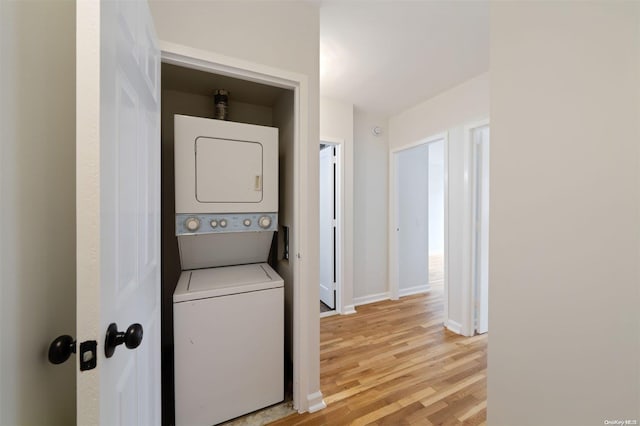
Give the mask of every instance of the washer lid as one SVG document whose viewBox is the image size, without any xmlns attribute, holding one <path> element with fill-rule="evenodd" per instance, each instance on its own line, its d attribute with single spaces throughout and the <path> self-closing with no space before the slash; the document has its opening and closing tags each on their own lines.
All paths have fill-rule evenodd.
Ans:
<svg viewBox="0 0 640 426">
<path fill-rule="evenodd" d="M 242 265 L 183 271 L 181 275 L 173 297 L 174 303 L 212 297 L 216 297 L 282 287 L 284 281 L 267 263 Z"/>
</svg>

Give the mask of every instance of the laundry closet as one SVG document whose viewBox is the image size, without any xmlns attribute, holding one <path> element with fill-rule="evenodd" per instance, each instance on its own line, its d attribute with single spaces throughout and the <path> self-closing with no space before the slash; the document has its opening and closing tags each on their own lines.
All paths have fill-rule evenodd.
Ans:
<svg viewBox="0 0 640 426">
<path fill-rule="evenodd" d="M 163 62 L 162 67 L 162 167 L 161 172 L 162 218 L 162 380 L 164 409 L 174 408 L 175 412 L 163 414 L 164 419 L 175 419 L 175 424 L 217 424 L 282 401 L 291 396 L 293 283 L 288 247 L 293 218 L 294 93 L 290 90 Z M 214 93 L 218 88 L 228 92 L 226 120 L 217 120 Z"/>
</svg>

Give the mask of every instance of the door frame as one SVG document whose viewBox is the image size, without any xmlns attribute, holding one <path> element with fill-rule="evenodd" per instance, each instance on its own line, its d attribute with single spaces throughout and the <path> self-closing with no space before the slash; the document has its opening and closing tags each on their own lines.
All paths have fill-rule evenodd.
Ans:
<svg viewBox="0 0 640 426">
<path fill-rule="evenodd" d="M 463 288 L 461 300 L 462 306 L 462 321 L 461 334 L 467 336 L 473 336 L 476 330 L 475 317 L 475 306 L 476 302 L 475 289 L 475 272 L 478 254 L 476 248 L 476 235 L 473 224 L 476 206 L 475 196 L 479 182 L 477 182 L 475 170 L 477 165 L 477 153 L 474 148 L 473 133 L 474 130 L 490 125 L 489 118 L 466 124 L 464 127 L 464 147 L 469 159 L 466 166 L 468 178 L 467 191 L 466 195 L 467 201 L 464 215 L 465 219 L 463 229 L 465 253 L 468 253 L 468 261 L 463 262 Z"/>
<path fill-rule="evenodd" d="M 344 196 L 345 192 L 344 187 L 344 163 L 343 159 L 344 153 L 344 139 L 339 139 L 320 137 L 320 144 L 331 145 L 336 148 L 336 169 L 337 169 L 335 186 L 336 192 L 335 196 L 337 205 L 336 208 L 336 262 L 335 266 L 336 270 L 335 294 L 336 294 L 335 310 L 331 312 L 321 313 L 320 318 L 333 315 L 346 313 L 343 304 L 345 299 L 343 287 L 344 279 L 344 232 L 345 234 L 344 220 L 345 214 L 344 209 Z"/>
<path fill-rule="evenodd" d="M 442 141 L 444 145 L 444 241 L 444 268 L 443 287 L 444 317 L 446 322 L 448 315 L 448 308 L 449 244 L 449 179 L 448 164 L 449 152 L 448 131 L 425 138 L 413 143 L 396 148 L 390 150 L 389 159 L 389 174 L 390 178 L 389 193 L 389 219 L 388 228 L 389 250 L 388 265 L 389 263 L 389 274 L 390 296 L 393 301 L 399 299 L 399 286 L 398 237 L 396 230 L 398 225 L 398 196 L 397 192 L 398 178 L 397 162 L 399 153 L 403 151 L 423 145 Z"/>
<path fill-rule="evenodd" d="M 309 336 L 319 336 L 319 319 L 317 313 L 318 300 L 312 300 L 316 310 L 311 310 L 310 289 L 301 283 L 316 282 L 317 278 L 310 275 L 313 259 L 305 259 L 305 254 L 311 252 L 309 245 L 308 197 L 310 185 L 306 167 L 308 156 L 308 113 L 309 84 L 308 76 L 178 44 L 160 41 L 161 58 L 162 62 L 288 89 L 294 91 L 294 167 L 293 180 L 294 214 L 290 247 L 293 273 L 293 343 L 293 403 L 298 412 L 314 412 L 326 407 L 320 389 L 311 388 L 312 384 L 319 383 L 319 340 L 310 339 Z"/>
</svg>

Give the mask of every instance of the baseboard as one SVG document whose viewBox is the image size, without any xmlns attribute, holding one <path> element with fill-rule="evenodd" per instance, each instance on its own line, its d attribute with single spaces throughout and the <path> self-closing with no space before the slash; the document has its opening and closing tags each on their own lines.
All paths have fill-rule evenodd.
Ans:
<svg viewBox="0 0 640 426">
<path fill-rule="evenodd" d="M 385 293 L 380 293 L 361 297 L 357 297 L 353 299 L 354 303 L 354 306 L 356 306 L 373 303 L 381 301 L 390 299 L 390 292 L 383 292 Z"/>
<path fill-rule="evenodd" d="M 343 309 L 342 315 L 347 315 L 354 314 L 356 313 L 355 306 L 356 305 L 346 305 L 348 306 L 344 306 Z"/>
<path fill-rule="evenodd" d="M 399 297 L 407 296 L 422 293 L 428 292 L 430 290 L 430 286 L 429 284 L 425 284 L 423 285 L 415 286 L 410 288 L 402 289 L 399 290 Z"/>
<path fill-rule="evenodd" d="M 326 408 L 326 404 L 323 399 L 321 391 L 319 391 L 314 393 L 307 396 L 308 410 L 309 413 L 313 413 L 321 410 Z"/>
<path fill-rule="evenodd" d="M 338 312 L 335 310 L 330 310 L 332 311 L 321 312 L 320 314 L 320 318 L 323 318 L 338 315 Z"/>
<path fill-rule="evenodd" d="M 462 328 L 461 324 L 457 322 L 450 319 L 448 319 L 445 323 L 446 328 L 454 333 L 462 335 Z"/>
</svg>

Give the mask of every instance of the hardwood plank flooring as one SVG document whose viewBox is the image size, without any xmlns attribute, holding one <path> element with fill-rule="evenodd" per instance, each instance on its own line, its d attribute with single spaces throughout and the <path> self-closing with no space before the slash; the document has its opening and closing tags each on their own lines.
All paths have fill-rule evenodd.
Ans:
<svg viewBox="0 0 640 426">
<path fill-rule="evenodd" d="M 357 314 L 321 318 L 321 388 L 328 408 L 315 413 L 295 414 L 271 423 L 272 426 L 310 425 L 484 425 L 486 421 L 486 335 L 467 338 L 449 332 L 442 326 L 443 316 L 442 286 L 435 286 L 430 293 L 406 297 L 398 301 L 386 301 L 357 307 Z"/>
</svg>

